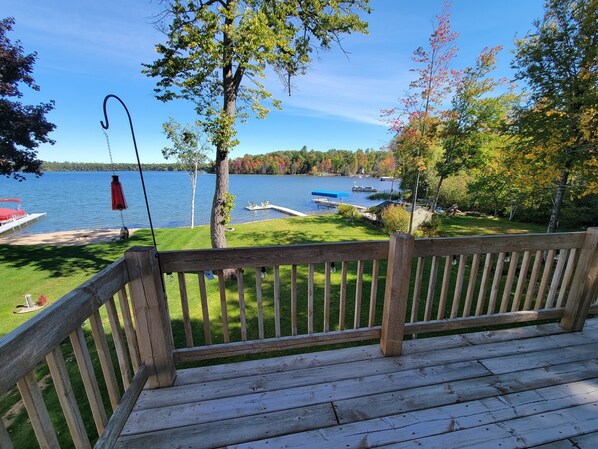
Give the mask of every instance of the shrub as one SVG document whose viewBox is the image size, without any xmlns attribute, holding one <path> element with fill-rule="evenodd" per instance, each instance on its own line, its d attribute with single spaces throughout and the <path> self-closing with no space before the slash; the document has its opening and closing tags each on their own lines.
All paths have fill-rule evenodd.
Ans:
<svg viewBox="0 0 598 449">
<path fill-rule="evenodd" d="M 381 220 L 383 224 L 385 232 L 389 234 L 397 233 L 408 233 L 410 214 L 403 207 L 396 205 L 391 205 L 381 213 Z"/>
<path fill-rule="evenodd" d="M 398 191 L 392 193 L 386 192 L 380 192 L 374 193 L 366 197 L 370 200 L 394 200 L 392 201 L 400 200 L 402 197 L 402 192 Z"/>
<path fill-rule="evenodd" d="M 338 214 L 345 218 L 352 219 L 357 217 L 357 212 L 355 207 L 351 205 L 344 204 L 340 204 L 338 207 Z"/>
<path fill-rule="evenodd" d="M 421 224 L 418 228 L 414 233 L 414 236 L 420 238 L 429 238 L 436 237 L 440 236 L 440 229 L 441 221 L 440 217 L 436 215 L 432 215 L 431 219 Z"/>
</svg>

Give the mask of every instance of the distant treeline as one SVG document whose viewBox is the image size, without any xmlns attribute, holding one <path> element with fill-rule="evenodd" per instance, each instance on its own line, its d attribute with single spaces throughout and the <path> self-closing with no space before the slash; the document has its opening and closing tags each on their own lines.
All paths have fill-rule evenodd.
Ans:
<svg viewBox="0 0 598 449">
<path fill-rule="evenodd" d="M 353 151 L 332 149 L 325 152 L 311 150 L 309 152 L 305 146 L 300 150 L 279 151 L 260 155 L 247 155 L 230 160 L 230 172 L 236 174 L 309 174 L 313 175 L 330 174 L 352 176 L 356 174 L 369 174 L 377 176 L 388 176 L 393 173 L 395 165 L 393 156 L 391 151 L 375 150 L 370 149 Z"/>
<path fill-rule="evenodd" d="M 138 167 L 136 163 L 118 163 L 114 164 L 106 163 L 93 163 L 71 162 L 43 162 L 41 169 L 48 172 L 61 171 L 138 171 Z M 141 164 L 143 171 L 183 171 L 180 165 L 173 163 L 156 163 L 154 164 Z M 202 170 L 210 171 L 212 166 L 206 165 L 201 167 Z"/>
</svg>

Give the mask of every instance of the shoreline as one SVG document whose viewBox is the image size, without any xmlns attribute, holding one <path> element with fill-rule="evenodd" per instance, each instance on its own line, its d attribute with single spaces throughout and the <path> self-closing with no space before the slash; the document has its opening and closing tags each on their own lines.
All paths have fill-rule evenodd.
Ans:
<svg viewBox="0 0 598 449">
<path fill-rule="evenodd" d="M 46 233 L 23 235 L 24 236 L 14 235 L 7 235 L 0 238 L 0 245 L 50 245 L 73 246 L 81 246 L 89 244 L 106 243 L 116 242 L 120 236 L 120 229 L 103 229 L 101 230 L 82 230 L 60 231 Z M 137 228 L 133 229 L 129 229 L 129 235 L 133 235 Z"/>
</svg>

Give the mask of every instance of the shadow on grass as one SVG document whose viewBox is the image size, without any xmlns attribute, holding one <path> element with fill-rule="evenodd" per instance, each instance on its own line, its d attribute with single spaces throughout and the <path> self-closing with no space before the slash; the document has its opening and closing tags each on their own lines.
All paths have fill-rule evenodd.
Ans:
<svg viewBox="0 0 598 449">
<path fill-rule="evenodd" d="M 28 246 L 14 245 L 0 245 L 0 263 L 18 269 L 26 269 L 38 271 L 46 271 L 53 277 L 65 276 L 74 272 L 89 274 L 94 274 L 122 256 L 127 249 L 133 246 L 152 244 L 149 233 L 144 230 L 138 232 L 126 242 L 118 242 L 78 246 L 52 246 L 32 245 Z"/>
</svg>

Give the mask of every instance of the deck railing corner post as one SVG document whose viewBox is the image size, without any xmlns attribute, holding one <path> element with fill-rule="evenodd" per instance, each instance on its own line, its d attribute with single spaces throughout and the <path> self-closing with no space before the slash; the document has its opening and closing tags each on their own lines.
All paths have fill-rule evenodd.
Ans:
<svg viewBox="0 0 598 449">
<path fill-rule="evenodd" d="M 406 234 L 395 234 L 390 237 L 385 291 L 384 300 L 380 346 L 381 350 L 385 356 L 401 355 L 404 332 L 405 316 L 407 307 L 412 260 L 414 249 L 414 239 L 412 235 Z"/>
<path fill-rule="evenodd" d="M 125 251 L 125 260 L 129 276 L 131 297 L 136 325 L 136 330 L 141 361 L 149 368 L 149 387 L 152 389 L 172 386 L 176 376 L 173 353 L 174 347 L 172 331 L 166 296 L 163 287 L 162 274 L 159 267 L 156 249 L 152 247 L 135 247 Z"/>
<path fill-rule="evenodd" d="M 590 307 L 595 300 L 598 299 L 598 228 L 595 227 L 587 229 L 583 244 L 581 250 L 576 270 L 567 299 L 564 312 L 560 324 L 563 329 L 572 332 L 577 332 L 583 329 Z"/>
</svg>

